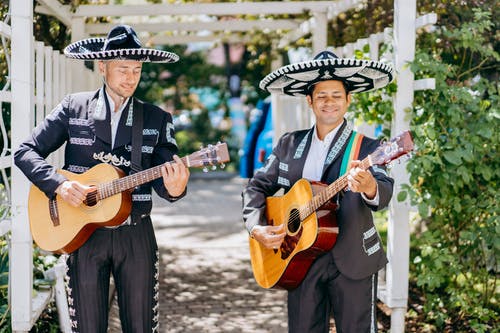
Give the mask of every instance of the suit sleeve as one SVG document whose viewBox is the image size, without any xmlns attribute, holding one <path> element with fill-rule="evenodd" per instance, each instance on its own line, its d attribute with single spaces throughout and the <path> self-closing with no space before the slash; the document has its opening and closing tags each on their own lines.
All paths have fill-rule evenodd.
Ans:
<svg viewBox="0 0 500 333">
<path fill-rule="evenodd" d="M 159 137 L 157 145 L 155 146 L 152 163 L 152 166 L 156 166 L 172 160 L 174 155 L 178 153 L 178 147 L 175 140 L 175 131 L 171 114 L 164 111 L 162 111 L 163 115 L 163 119 Z M 156 193 L 161 197 L 171 202 L 178 200 L 186 195 L 186 189 L 179 197 L 171 197 L 164 185 L 162 177 L 161 177 L 153 181 L 153 187 Z"/>
<path fill-rule="evenodd" d="M 70 102 L 70 96 L 66 96 L 60 104 L 56 106 L 52 112 L 47 116 L 43 122 L 34 129 L 30 137 L 20 145 L 14 154 L 14 163 L 27 177 L 27 178 L 50 198 L 54 197 L 56 188 L 67 179 L 56 172 L 56 168 L 48 163 L 45 159 L 51 153 L 55 151 L 65 143 L 68 139 L 68 113 Z"/>
<path fill-rule="evenodd" d="M 264 225 L 266 224 L 265 211 L 266 198 L 276 193 L 280 188 L 277 182 L 278 174 L 279 173 L 280 151 L 283 140 L 281 138 L 277 145 L 267 159 L 264 166 L 256 171 L 254 175 L 249 181 L 242 193 L 243 219 L 247 230 L 249 233 L 254 226 L 259 224 Z"/>
<path fill-rule="evenodd" d="M 375 165 L 369 168 L 374 177 L 377 183 L 378 188 L 379 200 L 378 205 L 374 206 L 374 205 L 367 204 L 373 211 L 377 211 L 386 208 L 389 204 L 392 197 L 394 181 L 388 174 L 385 166 Z M 372 141 L 372 147 L 369 151 L 373 151 L 380 146 L 380 142 L 377 140 Z"/>
</svg>

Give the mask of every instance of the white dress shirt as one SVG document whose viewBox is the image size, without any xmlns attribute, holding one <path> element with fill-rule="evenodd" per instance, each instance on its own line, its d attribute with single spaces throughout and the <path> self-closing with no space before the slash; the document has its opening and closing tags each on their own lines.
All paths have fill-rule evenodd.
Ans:
<svg viewBox="0 0 500 333">
<path fill-rule="evenodd" d="M 115 107 L 114 101 L 113 100 L 105 90 L 104 89 L 108 101 L 111 113 L 111 122 L 110 120 L 111 130 L 112 148 L 114 148 L 114 144 L 117 131 L 117 129 L 123 110 L 127 104 L 129 99 L 130 98 L 127 98 L 116 112 L 114 111 Z"/>
<path fill-rule="evenodd" d="M 302 175 L 303 178 L 313 181 L 320 181 L 323 172 L 324 162 L 326 158 L 333 139 L 336 135 L 341 125 L 339 125 L 328 133 L 323 140 L 319 139 L 315 125 L 313 132 L 310 149 L 306 158 Z M 378 184 L 377 185 L 376 196 L 372 199 L 368 199 L 363 192 L 361 195 L 367 204 L 377 206 L 379 202 Z"/>
</svg>

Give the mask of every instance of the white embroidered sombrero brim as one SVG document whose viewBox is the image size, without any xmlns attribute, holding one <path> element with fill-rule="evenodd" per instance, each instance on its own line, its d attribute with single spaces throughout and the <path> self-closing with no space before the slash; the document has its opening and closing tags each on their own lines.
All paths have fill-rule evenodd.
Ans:
<svg viewBox="0 0 500 333">
<path fill-rule="evenodd" d="M 146 48 L 129 48 L 109 50 L 103 50 L 106 38 L 90 38 L 75 42 L 67 46 L 64 50 L 64 54 L 69 58 L 87 60 L 134 60 L 143 62 L 166 63 L 178 62 L 179 58 L 177 54 L 170 52 L 161 50 Z"/>
<path fill-rule="evenodd" d="M 259 87 L 271 93 L 285 94 L 295 96 L 307 95 L 310 87 L 314 84 L 320 81 L 331 80 L 338 80 L 346 83 L 349 91 L 353 93 L 368 91 L 381 88 L 387 85 L 394 79 L 393 68 L 388 64 L 370 60 L 364 60 L 341 58 L 337 58 L 332 52 L 323 52 L 313 60 L 297 63 L 284 66 L 270 73 L 260 82 Z M 321 54 L 323 58 L 317 59 Z M 327 53 L 327 59 L 323 56 Z"/>
</svg>

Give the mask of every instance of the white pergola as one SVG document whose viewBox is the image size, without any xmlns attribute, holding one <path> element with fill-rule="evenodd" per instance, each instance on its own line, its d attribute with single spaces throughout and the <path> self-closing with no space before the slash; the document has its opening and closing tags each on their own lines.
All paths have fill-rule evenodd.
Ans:
<svg viewBox="0 0 500 333">
<path fill-rule="evenodd" d="M 130 23 L 147 43 L 161 45 L 211 41 L 236 42 L 240 43 L 246 41 L 234 33 L 257 30 L 285 32 L 275 45 L 281 47 L 307 34 L 312 32 L 312 54 L 327 48 L 328 20 L 345 11 L 363 4 L 362 0 L 313 1 L 275 2 L 202 3 L 106 5 L 79 5 L 74 12 L 56 0 L 39 0 L 35 9 L 32 0 L 10 0 L 11 21 L 10 28 L 0 24 L 0 34 L 11 37 L 11 93 L 1 92 L 0 101 L 11 102 L 12 108 L 11 131 L 11 148 L 15 149 L 31 132 L 31 127 L 25 124 L 33 124 L 34 96 L 34 69 L 26 64 L 35 64 L 35 42 L 28 36 L 33 36 L 33 11 L 54 16 L 71 29 L 73 42 L 91 35 L 106 34 L 110 29 L 110 23 L 85 23 L 88 17 L 111 17 L 113 23 Z M 15 166 L 12 170 L 11 219 L 10 227 L 12 232 L 10 258 L 11 265 L 10 280 L 12 319 L 12 330 L 16 332 L 28 332 L 37 319 L 40 311 L 32 296 L 32 244 L 27 213 L 27 199 L 30 183 Z M 393 59 L 397 75 L 398 90 L 394 102 L 395 113 L 393 118 L 392 133 L 397 134 L 409 128 L 409 116 L 406 110 L 411 109 L 414 89 L 432 88 L 432 80 L 415 82 L 413 75 L 406 64 L 413 60 L 415 48 L 415 29 L 421 26 L 435 23 L 435 15 L 416 18 L 416 0 L 394 0 L 393 44 L 394 48 Z M 408 301 L 409 251 L 409 216 L 410 208 L 408 202 L 398 202 L 394 199 L 391 203 L 387 245 L 389 261 L 386 271 L 386 284 L 380 288 L 379 298 L 391 308 L 391 333 L 404 332 L 404 318 Z M 393 167 L 391 173 L 395 180 L 395 192 L 408 180 L 404 162 Z M 301 14 L 310 13 L 308 20 L 280 19 L 275 20 L 265 19 L 268 14 Z M 278 112 L 284 102 L 273 95 L 273 119 L 282 121 L 286 114 Z M 74 61 L 69 67 L 75 78 L 83 68 L 83 64 Z M 70 85 L 72 91 L 82 90 L 86 83 L 81 80 L 73 80 Z M 291 124 L 287 130 L 307 125 L 308 119 L 302 119 Z M 240 19 L 245 15 L 253 15 L 259 19 Z M 277 61 L 273 67 L 281 65 Z"/>
</svg>

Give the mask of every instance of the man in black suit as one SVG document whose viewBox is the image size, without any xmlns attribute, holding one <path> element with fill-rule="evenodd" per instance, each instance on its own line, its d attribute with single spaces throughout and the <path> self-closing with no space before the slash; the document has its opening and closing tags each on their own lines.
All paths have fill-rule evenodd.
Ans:
<svg viewBox="0 0 500 333">
<path fill-rule="evenodd" d="M 150 216 L 152 205 L 152 187 L 161 198 L 173 202 L 185 196 L 189 172 L 177 155 L 178 150 L 174 136 L 174 128 L 171 115 L 158 107 L 141 101 L 133 96 L 139 82 L 143 62 L 174 62 L 178 60 L 178 55 L 165 51 L 142 48 L 136 33 L 130 26 L 121 25 L 112 29 L 106 38 L 92 38 L 70 44 L 64 51 L 69 58 L 98 61 L 99 71 L 104 81 L 103 87 L 96 91 L 71 94 L 63 99 L 15 153 L 15 163 L 36 186 L 50 198 L 58 196 L 74 207 L 80 206 L 92 188 L 77 181 L 67 179 L 44 160 L 49 154 L 65 144 L 65 159 L 63 169 L 76 173 L 83 173 L 99 163 L 109 163 L 128 174 L 160 165 L 162 176 L 153 181 L 135 188 L 132 193 L 132 212 L 119 226 L 98 228 L 83 245 L 67 257 L 67 292 L 72 331 L 83 333 L 107 333 L 109 281 L 112 273 L 116 285 L 121 323 L 123 332 L 158 332 L 159 262 L 158 249 Z"/>
<path fill-rule="evenodd" d="M 299 286 L 288 291 L 288 321 L 289 333 L 329 333 L 330 315 L 333 311 L 337 332 L 349 333 L 376 332 L 376 294 L 377 272 L 388 262 L 373 222 L 372 212 L 387 207 L 393 193 L 393 181 L 382 167 L 374 166 L 366 170 L 359 167 L 360 161 L 377 148 L 380 142 L 355 132 L 345 117 L 351 98 L 351 92 L 360 92 L 383 87 L 392 80 L 392 68 L 384 64 L 365 60 L 340 59 L 330 52 L 324 51 L 311 61 L 285 66 L 268 75 L 261 82 L 260 87 L 270 92 L 305 96 L 315 118 L 315 125 L 310 129 L 287 133 L 281 137 L 263 168 L 259 169 L 243 191 L 243 216 L 249 235 L 268 249 L 278 249 L 289 232 L 286 223 L 269 226 L 265 218 L 266 198 L 283 188 L 285 193 L 301 178 L 331 184 L 344 174 L 348 174 L 348 188 L 342 191 L 332 199 L 339 206 L 335 212 L 339 230 L 334 248 L 315 259 Z"/>
</svg>

